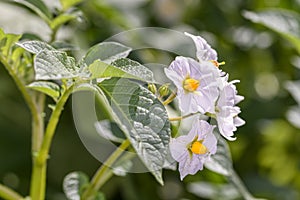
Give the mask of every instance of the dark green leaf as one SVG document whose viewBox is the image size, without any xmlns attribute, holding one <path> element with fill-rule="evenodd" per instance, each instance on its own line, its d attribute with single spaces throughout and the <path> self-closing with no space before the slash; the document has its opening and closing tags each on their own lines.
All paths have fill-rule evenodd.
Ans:
<svg viewBox="0 0 300 200">
<path fill-rule="evenodd" d="M 44 3 L 43 1 L 39 0 L 13 0 L 16 2 L 24 5 L 29 8 L 42 18 L 45 21 L 49 24 L 52 18 L 52 15 L 48 8 Z"/>
<path fill-rule="evenodd" d="M 100 60 L 107 63 L 110 63 L 120 58 L 124 58 L 128 56 L 131 50 L 132 49 L 121 44 L 114 42 L 102 42 L 104 43 L 100 43 L 90 48 L 85 57 L 85 63 L 88 65 L 92 64 L 95 60 Z"/>
<path fill-rule="evenodd" d="M 117 118 L 116 121 L 122 129 L 126 136 L 130 141 L 140 158 L 148 169 L 155 177 L 159 183 L 163 184 L 162 175 L 162 171 L 167 153 L 170 137 L 170 125 L 167 113 L 164 106 L 161 103 L 151 92 L 134 82 L 127 79 L 123 79 L 112 78 L 112 79 L 103 81 L 99 85 L 107 97 Z"/>
<path fill-rule="evenodd" d="M 50 45 L 45 42 L 34 40 L 30 41 L 28 41 L 17 43 L 19 46 L 30 52 L 34 54 L 38 54 L 40 52 L 44 50 L 52 51 L 56 51 L 57 50 Z"/>
<path fill-rule="evenodd" d="M 72 57 L 66 56 L 68 55 L 64 52 L 56 51 L 42 51 L 36 55 L 34 62 L 34 66 L 36 78 L 38 80 L 47 80 L 64 79 L 73 78 L 79 76 L 78 69 L 75 64 L 75 59 Z"/>
<path fill-rule="evenodd" d="M 57 99 L 60 95 L 60 87 L 56 83 L 45 81 L 37 81 L 32 83 L 27 86 L 28 87 L 32 89 L 43 93 L 51 97 L 56 101 Z"/>
<path fill-rule="evenodd" d="M 63 189 L 66 196 L 68 200 L 79 200 L 82 191 L 87 184 L 89 184 L 89 179 L 87 175 L 82 172 L 71 172 L 73 173 L 69 173 L 64 179 L 63 184 Z"/>
<path fill-rule="evenodd" d="M 243 13 L 244 17 L 256 23 L 262 24 L 263 25 L 277 32 L 292 43 L 297 49 L 300 54 L 300 17 L 298 13 L 286 10 L 280 9 L 269 9 L 262 11 L 258 12 L 254 12 L 246 11 Z"/>
<path fill-rule="evenodd" d="M 216 154 L 212 155 L 210 160 L 206 162 L 205 163 L 205 167 L 217 173 L 221 174 L 225 176 L 230 176 L 233 169 L 231 155 L 230 150 L 226 141 L 221 137 L 219 133 L 215 133 L 215 134 L 218 139 L 217 151 Z"/>
<path fill-rule="evenodd" d="M 141 78 L 142 79 L 148 82 L 153 82 L 153 74 L 151 70 L 150 70 L 146 67 L 135 61 L 131 60 L 127 58 L 123 58 L 116 60 L 113 62 L 111 64 L 131 74 Z"/>
</svg>

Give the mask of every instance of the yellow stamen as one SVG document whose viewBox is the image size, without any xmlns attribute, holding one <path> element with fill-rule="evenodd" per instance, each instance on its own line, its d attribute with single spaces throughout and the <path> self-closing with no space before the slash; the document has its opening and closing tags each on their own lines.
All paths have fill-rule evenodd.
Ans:
<svg viewBox="0 0 300 200">
<path fill-rule="evenodd" d="M 208 152 L 207 147 L 200 142 L 202 141 L 196 141 L 192 143 L 191 147 L 191 151 L 196 154 L 204 154 Z"/>
<path fill-rule="evenodd" d="M 225 65 L 225 61 L 223 61 L 219 63 L 218 61 L 214 60 L 210 60 L 210 62 L 211 62 L 217 67 L 219 67 L 221 65 Z"/>
<path fill-rule="evenodd" d="M 197 80 L 190 78 L 186 78 L 183 83 L 183 87 L 186 91 L 191 92 L 192 92 L 196 91 L 200 84 L 201 83 Z"/>
</svg>

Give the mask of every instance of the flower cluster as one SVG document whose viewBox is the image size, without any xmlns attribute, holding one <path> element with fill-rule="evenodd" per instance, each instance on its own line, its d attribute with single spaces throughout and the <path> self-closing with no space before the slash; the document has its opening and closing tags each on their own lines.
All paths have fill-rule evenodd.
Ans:
<svg viewBox="0 0 300 200">
<path fill-rule="evenodd" d="M 196 56 L 198 60 L 190 58 L 179 56 L 171 63 L 169 67 L 165 69 L 165 73 L 177 88 L 177 95 L 180 111 L 185 115 L 195 113 L 199 113 L 216 119 L 219 131 L 222 136 L 231 141 L 236 139 L 233 132 L 240 126 L 246 123 L 237 115 L 241 112 L 239 107 L 235 105 L 244 99 L 238 94 L 235 85 L 239 80 L 228 82 L 228 75 L 218 68 L 223 62 L 219 64 L 217 53 L 202 37 L 193 35 L 188 33 L 184 33 L 192 39 L 196 47 Z M 190 131 L 187 135 L 183 135 L 176 138 L 171 139 L 170 147 L 171 155 L 179 164 L 179 171 L 182 179 L 189 174 L 194 174 L 198 171 L 203 169 L 203 165 L 210 156 L 216 153 L 217 147 L 217 139 L 213 133 L 214 127 L 207 122 L 197 118 Z"/>
</svg>

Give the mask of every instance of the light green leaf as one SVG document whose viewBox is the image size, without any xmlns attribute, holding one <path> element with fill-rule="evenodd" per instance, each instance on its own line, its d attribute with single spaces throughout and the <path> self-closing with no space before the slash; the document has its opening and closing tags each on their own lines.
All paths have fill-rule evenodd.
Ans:
<svg viewBox="0 0 300 200">
<path fill-rule="evenodd" d="M 82 172 L 71 172 L 73 173 L 69 173 L 64 179 L 63 184 L 63 189 L 66 196 L 68 200 L 79 200 L 82 192 L 83 187 L 89 184 L 89 179 L 87 175 Z"/>
<path fill-rule="evenodd" d="M 5 34 L 0 28 L 0 54 L 4 55 L 5 57 L 10 55 L 12 46 L 21 38 L 21 35 L 11 34 Z"/>
<path fill-rule="evenodd" d="M 84 59 L 86 64 L 88 65 L 92 64 L 95 60 L 100 60 L 106 63 L 110 63 L 120 58 L 124 58 L 128 56 L 131 50 L 132 49 L 121 44 L 114 42 L 102 42 L 104 43 L 100 43 L 90 48 L 86 55 Z"/>
<path fill-rule="evenodd" d="M 91 79 L 100 78 L 114 77 L 129 78 L 141 80 L 144 80 L 140 78 L 142 77 L 135 76 L 120 69 L 114 66 L 103 62 L 99 60 L 97 60 L 88 67 L 90 72 L 91 72 Z"/>
<path fill-rule="evenodd" d="M 84 0 L 60 0 L 60 2 L 64 11 L 65 11 L 71 7 L 76 5 L 77 4 L 78 4 Z"/>
<path fill-rule="evenodd" d="M 29 8 L 42 18 L 43 20 L 49 24 L 50 24 L 51 18 L 52 20 L 52 15 L 50 11 L 46 5 L 42 0 L 13 0 L 16 2 L 24 5 Z"/>
<path fill-rule="evenodd" d="M 295 46 L 300 54 L 300 16 L 298 13 L 286 10 L 280 9 L 268 9 L 263 11 L 257 12 L 253 12 L 247 11 L 243 12 L 243 16 L 253 22 L 261 24 L 269 28 L 278 33 L 289 41 Z"/>
<path fill-rule="evenodd" d="M 50 45 L 45 42 L 36 40 L 31 40 L 33 41 L 26 41 L 17 43 L 17 45 L 18 45 L 31 53 L 36 54 L 37 54 L 42 51 L 45 50 L 51 51 L 55 51 L 57 50 Z"/>
<path fill-rule="evenodd" d="M 152 93 L 138 84 L 127 79 L 123 79 L 111 78 L 100 83 L 99 86 L 106 95 L 117 118 L 116 121 L 122 129 L 136 151 L 139 157 L 161 185 L 163 184 L 162 175 L 162 169 L 164 165 L 170 138 L 170 124 L 167 113 L 164 106 L 162 104 Z"/>
<path fill-rule="evenodd" d="M 150 70 L 146 67 L 135 61 L 131 60 L 127 58 L 122 58 L 120 59 L 116 60 L 110 64 L 114 66 L 115 66 L 131 74 L 141 78 L 142 79 L 148 82 L 153 82 L 154 80 L 152 71 Z"/>
<path fill-rule="evenodd" d="M 52 20 L 50 24 L 50 28 L 53 30 L 57 30 L 60 26 L 72 20 L 78 18 L 76 17 L 80 16 L 81 12 L 74 12 L 72 13 L 65 13 L 58 16 L 53 20 Z"/>
<path fill-rule="evenodd" d="M 43 93 L 51 97 L 56 101 L 60 95 L 60 87 L 56 83 L 45 81 L 36 81 L 38 82 L 34 82 L 28 85 L 27 87 L 32 89 Z"/>
<path fill-rule="evenodd" d="M 230 150 L 226 141 L 221 137 L 219 133 L 215 133 L 215 134 L 218 139 L 217 150 L 216 154 L 212 155 L 210 160 L 206 162 L 205 163 L 205 167 L 217 173 L 221 174 L 225 176 L 230 176 L 233 169 L 231 155 Z"/>
<path fill-rule="evenodd" d="M 41 52 L 37 54 L 34 60 L 34 64 L 35 74 L 37 80 L 52 80 L 63 79 L 74 78 L 78 76 L 79 75 L 78 70 L 78 69 L 75 63 L 75 59 L 72 57 L 66 56 L 68 55 L 64 52 L 56 51 L 41 51 Z"/>
</svg>

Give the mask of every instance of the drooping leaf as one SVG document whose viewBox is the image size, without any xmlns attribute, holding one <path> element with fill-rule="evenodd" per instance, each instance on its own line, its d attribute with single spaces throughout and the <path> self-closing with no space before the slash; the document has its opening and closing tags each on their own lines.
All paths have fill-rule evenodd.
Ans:
<svg viewBox="0 0 300 200">
<path fill-rule="evenodd" d="M 99 60 L 97 60 L 94 62 L 88 67 L 90 72 L 91 72 L 91 79 L 100 78 L 114 77 L 127 78 L 131 78 L 133 79 L 144 80 L 140 77 L 136 76 L 126 72 L 121 69 L 114 66 L 106 63 Z"/>
<path fill-rule="evenodd" d="M 62 9 L 65 11 L 71 7 L 76 5 L 77 4 L 78 4 L 84 0 L 60 0 L 61 6 L 62 4 Z"/>
<path fill-rule="evenodd" d="M 111 65 L 113 65 L 131 74 L 141 78 L 148 82 L 153 82 L 153 74 L 151 70 L 150 70 L 146 67 L 135 61 L 131 60 L 127 58 L 120 58 L 111 63 Z"/>
<path fill-rule="evenodd" d="M 37 80 L 51 80 L 64 79 L 73 78 L 78 76 L 78 69 L 75 63 L 75 59 L 73 57 L 67 56 L 66 52 L 54 51 L 42 51 L 36 55 L 34 62 L 35 75 Z"/>
<path fill-rule="evenodd" d="M 252 21 L 253 22 L 261 24 L 280 34 L 294 45 L 300 54 L 300 14 L 295 12 L 290 11 L 281 9 L 269 9 L 262 11 L 258 12 L 254 12 L 246 11 L 243 13 L 244 17 Z"/>
<path fill-rule="evenodd" d="M 89 185 L 89 179 L 87 175 L 82 172 L 71 172 L 64 178 L 63 185 L 63 189 L 66 196 L 68 200 L 80 200 L 80 196 L 82 192 L 82 190 L 88 183 Z"/>
<path fill-rule="evenodd" d="M 232 162 L 230 150 L 226 141 L 217 133 L 215 133 L 215 134 L 218 139 L 217 150 L 216 154 L 212 155 L 210 160 L 206 161 L 204 166 L 210 170 L 223 175 L 226 176 L 230 176 L 233 169 L 232 164 Z"/>
<path fill-rule="evenodd" d="M 60 95 L 60 86 L 55 83 L 47 81 L 37 81 L 28 85 L 27 87 L 32 89 L 43 93 L 51 97 L 56 101 Z"/>
<path fill-rule="evenodd" d="M 33 40 L 31 41 L 26 41 L 17 43 L 17 45 L 18 45 L 31 53 L 36 54 L 37 54 L 42 51 L 45 50 L 51 51 L 55 51 L 57 50 L 50 45 L 45 42 L 41 41 Z"/>
<path fill-rule="evenodd" d="M 13 0 L 16 2 L 24 5 L 29 8 L 33 11 L 45 21 L 48 23 L 51 21 L 52 17 L 52 15 L 50 11 L 46 5 L 42 0 Z"/>
<path fill-rule="evenodd" d="M 105 138 L 114 142 L 117 142 L 121 143 L 125 138 L 124 134 L 115 122 L 111 122 L 108 120 L 103 120 L 95 123 L 95 127 L 97 131 L 98 134 Z"/>
<path fill-rule="evenodd" d="M 53 20 L 52 20 L 50 24 L 50 28 L 53 30 L 57 30 L 60 26 L 72 20 L 78 18 L 76 17 L 80 16 L 81 12 L 74 12 L 72 13 L 66 13 L 58 16 Z"/>
<path fill-rule="evenodd" d="M 99 59 L 104 62 L 109 64 L 114 61 L 118 59 L 127 57 L 129 54 L 131 50 L 132 49 L 121 44 L 114 42 L 102 42 L 104 43 L 100 43 L 90 48 L 85 57 L 85 63 L 88 65 L 92 64 L 95 60 L 99 60 Z"/>
<path fill-rule="evenodd" d="M 170 137 L 170 124 L 167 113 L 164 106 L 161 103 L 151 92 L 134 82 L 127 79 L 121 79 L 113 78 L 99 83 L 99 86 L 103 91 L 107 97 L 114 112 L 117 117 L 116 121 L 122 129 L 126 136 L 129 140 L 140 158 L 159 183 L 163 184 L 162 175 L 162 170 L 167 153 Z"/>
</svg>

